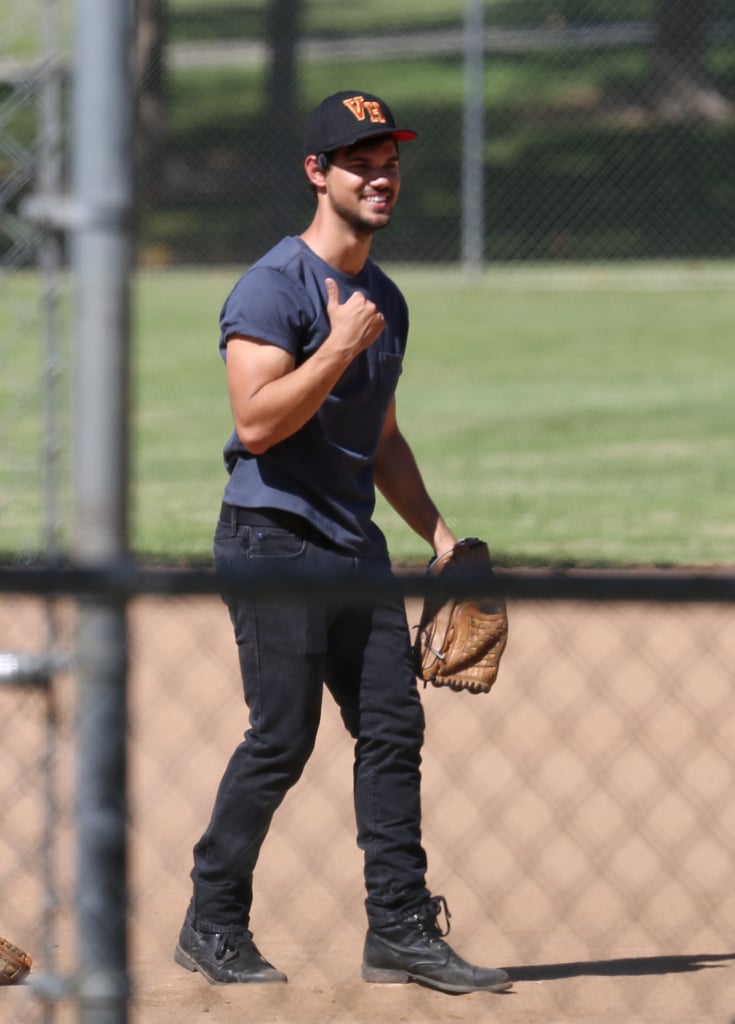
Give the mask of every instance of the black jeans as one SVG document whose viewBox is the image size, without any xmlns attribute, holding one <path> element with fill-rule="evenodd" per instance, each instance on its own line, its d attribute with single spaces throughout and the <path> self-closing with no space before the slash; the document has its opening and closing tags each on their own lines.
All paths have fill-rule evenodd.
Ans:
<svg viewBox="0 0 735 1024">
<path fill-rule="evenodd" d="M 390 599 L 371 607 L 337 607 L 322 602 L 227 600 L 238 647 L 249 725 L 243 742 L 235 749 L 219 786 L 210 823 L 194 849 L 193 912 L 196 924 L 224 929 L 248 924 L 252 896 L 252 875 L 274 813 L 288 791 L 300 777 L 315 744 L 325 684 L 336 701 L 346 728 L 355 741 L 354 796 L 358 845 L 363 852 L 368 923 L 378 926 L 416 909 L 429 898 L 425 883 L 426 859 L 421 840 L 420 765 L 424 731 L 424 717 L 412 665 L 409 634 L 403 601 Z M 251 559 L 300 560 L 299 565 L 322 574 L 353 578 L 357 588 L 365 562 L 281 526 L 250 525 L 221 519 L 217 526 L 214 545 L 216 567 L 231 572 Z"/>
</svg>

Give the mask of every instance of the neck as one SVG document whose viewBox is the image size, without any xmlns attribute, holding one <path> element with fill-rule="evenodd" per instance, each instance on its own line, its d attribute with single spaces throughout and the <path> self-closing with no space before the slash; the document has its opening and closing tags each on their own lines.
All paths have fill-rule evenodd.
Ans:
<svg viewBox="0 0 735 1024">
<path fill-rule="evenodd" d="M 325 262 L 344 273 L 354 276 L 361 272 L 369 256 L 372 240 L 372 232 L 358 233 L 344 225 L 340 232 L 325 227 L 317 216 L 302 234 L 301 238 L 309 248 Z"/>
</svg>

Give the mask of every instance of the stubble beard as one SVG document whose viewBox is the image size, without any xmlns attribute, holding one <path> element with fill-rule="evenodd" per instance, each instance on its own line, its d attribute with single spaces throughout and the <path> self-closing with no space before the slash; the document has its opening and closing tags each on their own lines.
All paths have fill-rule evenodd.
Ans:
<svg viewBox="0 0 735 1024">
<path fill-rule="evenodd" d="M 331 199 L 331 205 L 333 210 L 340 218 L 358 237 L 369 238 L 376 232 L 384 229 L 389 225 L 393 212 L 391 207 L 384 215 L 382 222 L 368 220 L 355 211 L 347 208 Z"/>
</svg>

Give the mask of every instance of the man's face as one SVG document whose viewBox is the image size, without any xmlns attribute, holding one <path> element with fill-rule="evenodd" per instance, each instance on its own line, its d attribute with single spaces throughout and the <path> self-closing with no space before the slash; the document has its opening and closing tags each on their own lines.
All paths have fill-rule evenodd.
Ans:
<svg viewBox="0 0 735 1024">
<path fill-rule="evenodd" d="M 395 140 L 391 137 L 382 137 L 337 150 L 326 176 L 327 194 L 332 210 L 354 229 L 360 233 L 371 233 L 387 226 L 390 220 L 400 188 L 399 156 Z"/>
</svg>

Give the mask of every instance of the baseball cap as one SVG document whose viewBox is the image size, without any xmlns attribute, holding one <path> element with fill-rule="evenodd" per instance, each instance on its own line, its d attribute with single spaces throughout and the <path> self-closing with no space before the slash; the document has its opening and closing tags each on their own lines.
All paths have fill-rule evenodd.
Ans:
<svg viewBox="0 0 735 1024">
<path fill-rule="evenodd" d="M 344 90 L 328 96 L 308 115 L 306 126 L 306 155 L 331 151 L 367 138 L 388 134 L 399 141 L 409 141 L 417 138 L 417 133 L 411 130 L 397 127 L 392 113 L 385 101 L 370 93 L 353 90 Z"/>
</svg>

